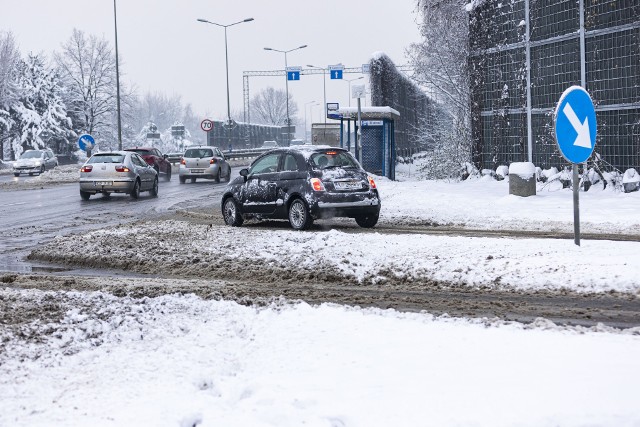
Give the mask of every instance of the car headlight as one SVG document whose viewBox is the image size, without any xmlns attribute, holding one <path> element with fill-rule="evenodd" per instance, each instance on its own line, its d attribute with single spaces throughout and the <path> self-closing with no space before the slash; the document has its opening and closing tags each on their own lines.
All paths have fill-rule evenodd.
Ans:
<svg viewBox="0 0 640 427">
<path fill-rule="evenodd" d="M 35 161 L 35 166 L 40 166 L 41 165 L 41 161 Z"/>
</svg>

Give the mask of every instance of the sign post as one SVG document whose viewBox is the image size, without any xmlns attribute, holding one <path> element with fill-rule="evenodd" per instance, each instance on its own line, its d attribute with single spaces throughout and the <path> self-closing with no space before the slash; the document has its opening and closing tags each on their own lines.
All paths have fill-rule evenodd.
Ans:
<svg viewBox="0 0 640 427">
<path fill-rule="evenodd" d="M 91 150 L 93 149 L 95 145 L 95 141 L 93 137 L 89 134 L 84 134 L 79 137 L 78 141 L 78 145 L 80 149 L 86 152 L 88 158 L 91 157 Z"/>
<path fill-rule="evenodd" d="M 354 85 L 352 88 L 352 98 L 357 98 L 357 113 L 358 129 L 356 135 L 356 153 L 358 160 L 362 165 L 362 157 L 361 134 L 362 123 L 361 116 L 361 98 L 365 97 L 365 85 Z"/>
<path fill-rule="evenodd" d="M 556 107 L 554 118 L 556 140 L 558 147 L 564 158 L 572 164 L 573 171 L 573 196 L 574 218 L 574 241 L 576 245 L 580 246 L 579 197 L 579 183 L 578 164 L 586 162 L 591 155 L 595 146 L 596 140 L 597 127 L 595 110 L 592 99 L 586 90 L 579 86 L 573 86 L 564 91 Z"/>
</svg>

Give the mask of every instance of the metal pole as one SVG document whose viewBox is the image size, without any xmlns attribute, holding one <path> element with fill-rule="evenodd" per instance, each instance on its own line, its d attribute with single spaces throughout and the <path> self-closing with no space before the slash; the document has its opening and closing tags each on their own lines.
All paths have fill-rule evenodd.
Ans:
<svg viewBox="0 0 640 427">
<path fill-rule="evenodd" d="M 287 57 L 287 53 L 285 50 L 284 54 L 285 58 L 285 72 L 286 94 L 286 109 L 287 119 L 286 123 L 287 129 L 287 142 L 286 146 L 290 146 L 290 126 L 289 107 L 288 86 L 288 75 L 287 70 L 288 66 Z"/>
<path fill-rule="evenodd" d="M 116 71 L 117 100 L 117 113 L 118 135 L 118 144 L 119 150 L 123 150 L 122 139 L 121 116 L 120 89 L 119 78 L 119 67 L 118 50 L 117 25 L 116 0 L 114 0 L 114 18 L 115 40 L 115 49 Z"/>
<path fill-rule="evenodd" d="M 527 146 L 528 154 L 527 158 L 529 162 L 532 162 L 533 139 L 532 124 L 532 110 L 531 87 L 531 66 L 530 43 L 530 17 L 529 12 L 530 2 L 529 0 L 525 0 L 525 22 L 526 26 L 525 30 L 526 32 L 525 36 L 526 54 L 527 102 Z"/>
<path fill-rule="evenodd" d="M 585 40 L 584 17 L 584 0 L 579 0 L 580 26 L 579 32 L 580 36 L 580 51 L 581 73 L 581 85 L 586 91 L 586 69 L 585 62 L 586 64 L 585 47 Z"/>
<path fill-rule="evenodd" d="M 580 247 L 580 228 L 579 205 L 579 182 L 578 165 L 574 163 L 573 166 L 573 197 L 574 219 L 574 243 Z"/>
<path fill-rule="evenodd" d="M 361 99 L 359 96 L 357 99 L 357 109 L 358 107 L 357 116 L 358 124 L 356 133 L 355 137 L 356 149 L 357 154 L 359 163 L 362 164 L 362 149 L 360 140 L 362 123 L 361 118 Z"/>
<path fill-rule="evenodd" d="M 227 124 L 228 144 L 228 148 L 231 152 L 232 149 L 231 134 L 231 127 L 230 104 L 229 80 L 228 63 L 228 58 L 227 35 L 227 26 L 224 26 L 225 40 L 225 49 L 226 71 L 226 79 L 227 99 L 228 119 Z"/>
<path fill-rule="evenodd" d="M 326 99 L 326 71 L 324 67 L 323 69 L 323 97 L 324 105 L 323 109 L 324 113 L 324 121 L 325 127 L 324 131 L 326 134 L 327 115 L 328 115 Z"/>
</svg>

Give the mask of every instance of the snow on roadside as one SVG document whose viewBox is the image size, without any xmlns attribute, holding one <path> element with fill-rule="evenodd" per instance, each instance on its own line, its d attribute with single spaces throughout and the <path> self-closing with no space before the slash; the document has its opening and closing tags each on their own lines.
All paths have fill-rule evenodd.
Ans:
<svg viewBox="0 0 640 427">
<path fill-rule="evenodd" d="M 100 293 L 68 293 L 0 288 L 5 295 L 29 298 L 75 301 L 59 321 L 24 326 L 49 331 L 38 341 L 22 344 L 12 336 L 3 340 L 15 343 L 4 361 L 0 353 L 0 425 L 23 426 L 139 426 L 248 426 L 387 426 L 391 425 L 564 426 L 599 425 L 634 426 L 640 419 L 636 389 L 640 379 L 640 336 L 630 333 L 605 333 L 576 328 L 560 328 L 543 321 L 528 325 L 480 320 L 473 321 L 388 310 L 351 308 L 327 304 L 319 306 L 276 303 L 264 308 L 248 307 L 225 301 L 203 300 L 193 296 L 167 296 L 140 299 L 122 298 Z"/>
<path fill-rule="evenodd" d="M 539 183 L 537 195 L 525 198 L 508 194 L 508 180 L 498 181 L 488 177 L 457 182 L 426 180 L 393 181 L 378 177 L 376 181 L 382 198 L 382 206 L 380 223 L 385 225 L 412 224 L 441 225 L 461 225 L 469 228 L 490 229 L 553 231 L 573 232 L 573 210 L 571 189 L 562 189 L 553 184 L 547 185 Z M 580 192 L 580 204 L 581 226 L 583 232 L 640 234 L 640 192 L 626 193 L 594 186 L 588 192 Z"/>
<path fill-rule="evenodd" d="M 583 241 L 579 248 L 570 240 L 458 237 L 408 234 L 350 233 L 333 230 L 326 232 L 303 232 L 245 227 L 208 226 L 177 221 L 143 223 L 93 231 L 82 235 L 58 238 L 32 252 L 32 258 L 90 266 L 113 267 L 143 272 L 205 275 L 214 273 L 221 278 L 243 278 L 285 274 L 294 280 L 314 271 L 314 277 L 349 282 L 392 285 L 397 281 L 428 285 L 430 281 L 444 282 L 459 286 L 528 290 L 555 290 L 568 289 L 579 292 L 601 292 L 616 291 L 634 293 L 640 292 L 640 265 L 637 261 L 640 248 L 639 242 Z M 156 230 L 166 230 L 161 242 L 155 236 Z M 113 245 L 121 241 L 127 244 Z"/>
</svg>

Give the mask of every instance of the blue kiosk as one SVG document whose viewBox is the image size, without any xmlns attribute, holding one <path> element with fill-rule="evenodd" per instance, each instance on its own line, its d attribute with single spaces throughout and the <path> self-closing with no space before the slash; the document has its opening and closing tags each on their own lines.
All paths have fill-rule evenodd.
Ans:
<svg viewBox="0 0 640 427">
<path fill-rule="evenodd" d="M 344 107 L 337 110 L 329 112 L 329 118 L 339 120 L 341 128 L 340 141 L 340 147 L 345 148 L 353 153 L 357 159 L 361 160 L 362 167 L 370 173 L 386 177 L 395 180 L 395 152 L 394 121 L 401 116 L 399 112 L 390 107 L 361 107 L 361 118 L 362 124 L 360 146 L 363 153 L 359 153 L 359 148 L 356 144 L 355 139 L 358 133 L 358 107 Z M 354 132 L 352 136 L 352 121 Z"/>
</svg>

